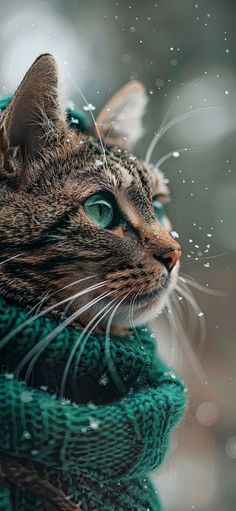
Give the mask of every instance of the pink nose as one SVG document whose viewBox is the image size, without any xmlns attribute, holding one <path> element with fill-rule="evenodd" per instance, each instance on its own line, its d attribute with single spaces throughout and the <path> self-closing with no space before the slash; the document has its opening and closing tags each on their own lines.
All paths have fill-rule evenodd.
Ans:
<svg viewBox="0 0 236 511">
<path fill-rule="evenodd" d="M 161 258 L 165 260 L 163 262 L 170 272 L 173 269 L 177 262 L 180 258 L 181 257 L 181 253 L 180 249 L 176 249 L 172 250 L 163 254 L 162 254 Z"/>
</svg>

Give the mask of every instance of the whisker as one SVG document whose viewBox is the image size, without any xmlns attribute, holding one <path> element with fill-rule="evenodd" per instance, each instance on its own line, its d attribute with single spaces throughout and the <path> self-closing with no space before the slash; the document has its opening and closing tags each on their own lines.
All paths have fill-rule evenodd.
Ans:
<svg viewBox="0 0 236 511">
<path fill-rule="evenodd" d="M 174 126 L 187 119 L 194 116 L 212 112 L 215 112 L 219 110 L 219 107 L 204 107 L 206 108 L 197 109 L 185 112 L 184 113 L 177 116 L 166 124 L 167 125 L 162 126 L 154 136 L 147 150 L 145 158 L 145 162 L 147 165 L 150 161 L 153 152 L 157 144 L 169 129 L 170 129 Z"/>
<path fill-rule="evenodd" d="M 225 256 L 226 255 L 230 252 L 228 251 L 227 251 L 211 256 L 203 256 L 205 257 L 198 256 L 191 260 L 190 258 L 187 260 L 182 260 L 182 263 L 180 264 L 185 265 L 196 264 L 204 260 L 210 261 L 208 260 L 214 259 Z"/>
<path fill-rule="evenodd" d="M 83 330 L 81 334 L 77 340 L 71 352 L 65 367 L 63 374 L 60 390 L 60 394 L 62 397 L 65 393 L 65 387 L 72 361 L 79 346 L 84 341 L 78 355 L 73 372 L 73 378 L 75 379 L 79 364 L 82 354 L 83 349 L 87 340 L 92 332 L 109 311 L 110 309 L 107 312 L 106 310 L 111 304 L 115 299 L 107 304 L 90 320 L 88 324 Z M 115 292 L 113 290 L 102 297 L 105 298 L 109 296 Z M 85 336 L 86 333 L 89 329 L 92 324 L 92 327 L 87 335 Z M 105 311 L 106 311 L 100 318 L 99 316 Z M 96 320 L 98 318 L 99 318 L 97 322 L 93 325 Z"/>
<path fill-rule="evenodd" d="M 103 153 L 106 165 L 107 166 L 106 152 L 105 151 L 101 136 L 95 119 L 91 109 L 89 109 L 89 112 L 93 121 L 99 140 Z M 83 93 L 80 88 L 76 83 L 72 77 L 70 73 L 68 73 L 68 76 L 71 80 L 75 87 L 78 91 L 88 107 L 89 107 L 89 104 Z"/>
<path fill-rule="evenodd" d="M 202 352 L 204 347 L 206 334 L 206 328 L 205 321 L 204 317 L 202 317 L 200 308 L 199 307 L 191 292 L 188 288 L 184 289 L 184 288 L 177 285 L 176 290 L 180 292 L 191 306 L 193 311 L 195 312 L 195 317 L 197 321 L 195 321 L 199 326 L 200 333 L 199 337 L 198 346 L 198 350 L 199 356 Z M 188 325 L 190 329 L 189 337 L 192 337 L 191 338 L 195 335 L 195 331 L 192 328 L 194 317 L 191 310 L 189 310 L 189 325 Z"/>
<path fill-rule="evenodd" d="M 167 320 L 170 331 L 169 341 L 170 345 L 170 365 L 174 367 L 179 363 L 179 348 L 177 342 L 177 337 L 175 329 L 174 320 L 174 314 L 172 304 L 170 300 L 170 297 L 168 297 L 166 302 L 166 306 L 163 310 L 163 312 Z"/>
<path fill-rule="evenodd" d="M 106 293 L 105 293 L 99 297 L 95 298 L 86 304 L 67 318 L 60 324 L 54 329 L 37 344 L 31 349 L 18 366 L 16 370 L 16 376 L 18 376 L 21 371 L 30 359 L 34 354 L 34 356 L 27 370 L 26 377 L 25 376 L 26 382 L 29 378 L 35 364 L 37 360 L 41 354 L 54 338 L 59 334 L 69 325 L 82 314 L 94 305 L 100 300 L 106 296 Z"/>
<path fill-rule="evenodd" d="M 56 308 L 66 303 L 73 298 L 77 298 L 89 292 L 104 286 L 106 283 L 106 281 L 104 281 L 89 287 L 79 292 L 78 292 L 71 296 L 60 301 L 37 314 L 30 318 L 25 321 L 17 327 L 13 329 L 10 333 L 3 337 L 1 341 L 0 342 L 0 350 L 17 334 L 23 329 L 37 319 L 46 314 L 50 312 Z"/>
<path fill-rule="evenodd" d="M 117 388 L 121 393 L 125 393 L 126 390 L 124 385 L 118 373 L 111 355 L 109 342 L 110 340 L 110 331 L 113 318 L 120 305 L 121 305 L 131 292 L 131 289 L 118 303 L 114 308 L 111 314 L 107 324 L 105 335 L 105 354 L 108 365 L 108 367 L 109 373 L 113 381 Z"/>
<path fill-rule="evenodd" d="M 175 316 L 175 321 L 174 319 L 173 325 L 176 334 L 182 346 L 184 351 L 190 362 L 195 373 L 202 382 L 206 382 L 207 380 L 207 376 L 198 358 L 195 354 L 187 337 L 185 331 L 182 326 L 180 321 L 179 320 L 178 316 Z"/>
<path fill-rule="evenodd" d="M 0 262 L 0 265 L 2 265 L 6 263 L 11 260 L 15 259 L 25 254 L 21 253 L 14 256 L 11 256 L 11 257 Z"/>
<path fill-rule="evenodd" d="M 62 291 L 68 288 L 80 283 L 84 281 L 92 278 L 96 276 L 96 274 L 93 274 L 95 275 L 85 277 L 72 282 L 66 285 L 50 294 L 48 294 L 40 301 L 31 309 L 30 310 L 29 314 L 31 314 L 36 307 L 40 308 L 44 301 L 48 300 L 48 299 Z"/>
<path fill-rule="evenodd" d="M 109 138 L 110 134 L 112 131 L 114 127 L 116 121 L 123 112 L 136 100 L 136 97 L 134 97 L 121 109 L 113 121 L 113 123 L 110 129 L 109 130 L 104 143 L 106 149 L 106 147 L 108 138 Z"/>
<path fill-rule="evenodd" d="M 154 170 L 156 168 L 160 168 L 161 165 L 169 159 L 173 157 L 174 158 L 178 157 L 180 155 L 177 153 L 180 153 L 192 151 L 197 151 L 200 149 L 196 148 L 181 148 L 173 151 L 169 152 L 159 159 L 154 166 Z"/>
<path fill-rule="evenodd" d="M 146 352 L 141 339 L 134 323 L 134 311 L 135 303 L 138 297 L 141 293 L 145 287 L 144 285 L 136 294 L 132 300 L 131 301 L 131 315 L 130 312 L 130 308 L 129 311 L 129 319 L 131 327 L 134 332 L 136 337 L 138 340 L 140 345 L 144 351 L 145 352 Z"/>
<path fill-rule="evenodd" d="M 184 284 L 188 283 L 187 284 L 187 285 L 205 293 L 215 296 L 224 296 L 227 294 L 226 293 L 206 287 L 196 282 L 191 278 L 188 276 L 184 274 L 183 274 L 179 276 L 179 281 Z"/>
</svg>

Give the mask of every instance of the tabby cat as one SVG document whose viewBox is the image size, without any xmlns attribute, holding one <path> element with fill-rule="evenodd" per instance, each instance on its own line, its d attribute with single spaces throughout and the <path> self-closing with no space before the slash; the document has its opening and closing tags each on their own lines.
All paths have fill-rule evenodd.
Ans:
<svg viewBox="0 0 236 511">
<path fill-rule="evenodd" d="M 169 199 L 169 191 L 161 172 L 134 156 L 130 151 L 142 133 L 141 120 L 147 100 L 143 84 L 132 80 L 118 92 L 103 109 L 94 124 L 93 133 L 87 134 L 69 129 L 59 92 L 57 67 L 54 58 L 47 53 L 37 59 L 27 73 L 9 105 L 0 118 L 0 241 L 1 257 L 0 272 L 0 294 L 12 302 L 30 308 L 44 304 L 58 317 L 85 326 L 89 324 L 94 325 L 97 318 L 95 331 L 104 330 L 108 320 L 112 317 L 112 332 L 125 333 L 130 324 L 137 325 L 153 318 L 163 306 L 166 298 L 177 281 L 180 254 L 180 246 L 168 233 L 168 221 L 164 218 L 163 225 L 156 219 L 155 206 Z"/>
</svg>

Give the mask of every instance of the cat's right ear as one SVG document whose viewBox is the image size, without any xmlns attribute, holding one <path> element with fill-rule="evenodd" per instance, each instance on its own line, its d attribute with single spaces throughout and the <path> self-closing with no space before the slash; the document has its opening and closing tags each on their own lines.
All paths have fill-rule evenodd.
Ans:
<svg viewBox="0 0 236 511">
<path fill-rule="evenodd" d="M 33 64 L 28 71 L 10 103 L 2 116 L 0 126 L 0 153 L 3 160 L 3 156 L 6 162 L 11 160 L 12 156 L 16 159 L 17 155 L 21 155 L 21 161 L 34 157 L 38 157 L 42 152 L 45 147 L 49 147 L 66 135 L 68 130 L 65 117 L 65 110 L 61 103 L 58 84 L 58 74 L 56 62 L 52 55 L 44 54 L 39 57 Z"/>
<path fill-rule="evenodd" d="M 105 144 L 118 145 L 127 149 L 132 149 L 136 142 L 141 137 L 143 132 L 142 119 L 148 99 L 146 91 L 142 83 L 135 80 L 131 80 L 116 93 L 107 103 L 97 118 L 97 131 Z"/>
</svg>

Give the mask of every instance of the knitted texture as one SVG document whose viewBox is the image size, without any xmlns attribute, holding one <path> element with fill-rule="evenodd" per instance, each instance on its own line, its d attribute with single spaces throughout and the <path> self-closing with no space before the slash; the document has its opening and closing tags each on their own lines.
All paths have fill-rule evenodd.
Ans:
<svg viewBox="0 0 236 511">
<path fill-rule="evenodd" d="M 1 297 L 0 302 L 0 338 L 14 329 L 19 330 L 1 352 L 0 397 L 0 451 L 22 459 L 31 467 L 32 462 L 46 479 L 63 489 L 72 501 L 80 505 L 83 511 L 101 511 L 143 510 L 157 511 L 161 509 L 156 493 L 146 478 L 148 473 L 162 463 L 167 451 L 170 433 L 183 415 L 185 404 L 185 388 L 183 382 L 155 355 L 155 341 L 147 328 L 138 329 L 139 339 L 132 335 L 128 338 L 110 338 L 108 358 L 105 338 L 92 336 L 84 347 L 76 375 L 77 386 L 84 386 L 88 396 L 85 404 L 83 395 L 74 402 L 57 396 L 58 385 L 66 361 L 80 333 L 75 327 L 68 327 L 46 348 L 37 363 L 29 386 L 13 377 L 14 369 L 24 354 L 58 325 L 54 319 L 42 317 L 30 322 L 20 331 L 19 326 L 29 318 L 27 312 L 9 304 Z M 14 489 L 14 511 L 43 510 L 41 502 L 35 502 L 29 493 L 25 493 L 19 488 Z M 12 510 L 9 482 L 2 478 L 0 488 L 0 510 Z M 123 392 L 117 389 L 113 377 L 114 365 L 123 386 Z M 44 385 L 39 389 L 41 373 L 43 367 Z M 48 376 L 51 384 L 46 388 Z"/>
</svg>

